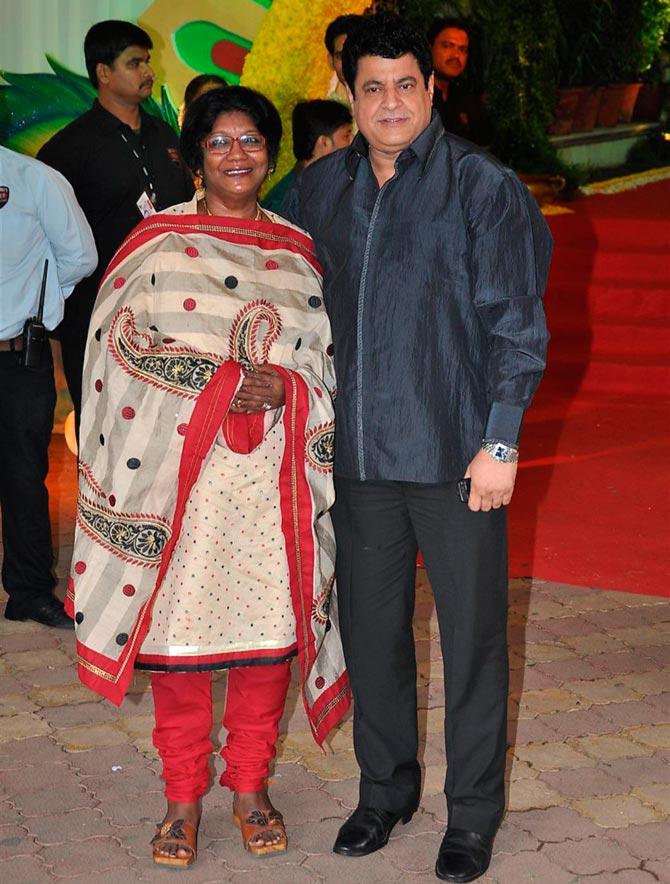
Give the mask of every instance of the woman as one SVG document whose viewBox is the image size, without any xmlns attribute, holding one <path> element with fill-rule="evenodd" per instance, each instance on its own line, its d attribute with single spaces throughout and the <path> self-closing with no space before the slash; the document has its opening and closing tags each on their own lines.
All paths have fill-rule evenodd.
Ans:
<svg viewBox="0 0 670 884">
<path fill-rule="evenodd" d="M 133 667 L 150 670 L 156 717 L 154 743 L 162 759 L 168 809 L 152 843 L 154 862 L 184 867 L 194 862 L 202 796 L 209 786 L 212 670 L 229 668 L 224 724 L 228 731 L 221 782 L 234 792 L 233 813 L 247 850 L 259 855 L 287 849 L 283 820 L 269 801 L 266 782 L 289 683 L 290 658 L 299 656 L 305 705 L 315 739 L 320 744 L 350 705 L 333 589 L 334 546 L 328 509 L 332 502 L 333 377 L 329 326 L 322 302 L 320 270 L 307 235 L 257 205 L 258 192 L 277 154 L 282 125 L 276 110 L 264 96 L 240 86 L 206 92 L 188 110 L 180 139 L 184 158 L 205 184 L 191 202 L 145 219 L 128 237 L 109 266 L 91 323 L 85 375 L 77 530 L 67 608 L 76 621 L 80 679 L 119 705 L 131 680 Z"/>
</svg>

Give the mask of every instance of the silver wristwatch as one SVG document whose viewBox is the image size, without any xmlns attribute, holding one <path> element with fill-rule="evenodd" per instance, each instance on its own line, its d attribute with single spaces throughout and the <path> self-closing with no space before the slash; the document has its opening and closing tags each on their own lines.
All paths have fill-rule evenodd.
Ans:
<svg viewBox="0 0 670 884">
<path fill-rule="evenodd" d="M 481 447 L 485 451 L 494 459 L 502 463 L 514 463 L 518 462 L 519 456 L 519 452 L 518 447 L 513 446 L 501 440 L 495 439 L 483 439 Z"/>
</svg>

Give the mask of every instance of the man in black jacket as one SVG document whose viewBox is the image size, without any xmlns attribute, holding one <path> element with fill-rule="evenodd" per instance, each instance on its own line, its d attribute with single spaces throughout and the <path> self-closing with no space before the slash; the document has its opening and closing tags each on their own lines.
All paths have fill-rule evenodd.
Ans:
<svg viewBox="0 0 670 884">
<path fill-rule="evenodd" d="M 506 510 L 515 482 L 521 421 L 544 370 L 547 335 L 542 301 L 552 241 L 534 201 L 513 173 L 480 149 L 448 134 L 431 108 L 433 82 L 430 49 L 414 29 L 394 15 L 379 14 L 366 19 L 345 42 L 343 63 L 359 133 L 350 147 L 317 162 L 303 173 L 295 219 L 313 235 L 324 271 L 324 293 L 332 324 L 338 391 L 336 402 L 335 509 L 340 622 L 355 704 L 354 744 L 361 771 L 359 806 L 341 829 L 333 850 L 345 856 L 364 856 L 385 845 L 395 823 L 410 818 L 419 803 L 420 773 L 417 757 L 416 665 L 412 628 L 416 552 L 421 547 L 435 598 L 445 667 L 448 828 L 438 855 L 436 872 L 444 881 L 472 881 L 485 872 L 504 809 L 507 682 L 507 559 Z"/>
<path fill-rule="evenodd" d="M 78 285 L 66 303 L 64 317 L 58 329 L 66 378 L 78 421 L 82 395 L 82 372 L 89 322 L 100 281 L 112 256 L 127 234 L 146 216 L 193 197 L 192 178 L 179 156 L 177 135 L 169 125 L 141 109 L 140 104 L 151 95 L 155 75 L 150 64 L 151 39 L 147 33 L 132 23 L 111 20 L 94 24 L 86 35 L 84 49 L 87 71 L 98 96 L 91 109 L 53 136 L 39 151 L 38 158 L 59 171 L 69 180 L 94 234 L 99 257 L 97 270 Z"/>
</svg>

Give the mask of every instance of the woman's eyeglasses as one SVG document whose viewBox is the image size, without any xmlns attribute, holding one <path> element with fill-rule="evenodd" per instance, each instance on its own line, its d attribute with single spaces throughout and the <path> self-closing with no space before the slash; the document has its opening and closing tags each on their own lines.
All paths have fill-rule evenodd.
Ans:
<svg viewBox="0 0 670 884">
<path fill-rule="evenodd" d="M 202 144 L 208 153 L 222 155 L 228 154 L 232 150 L 234 142 L 238 142 L 239 145 L 245 153 L 251 153 L 263 150 L 266 144 L 264 136 L 257 134 L 245 134 L 235 137 L 220 133 L 214 133 L 203 140 Z"/>
</svg>

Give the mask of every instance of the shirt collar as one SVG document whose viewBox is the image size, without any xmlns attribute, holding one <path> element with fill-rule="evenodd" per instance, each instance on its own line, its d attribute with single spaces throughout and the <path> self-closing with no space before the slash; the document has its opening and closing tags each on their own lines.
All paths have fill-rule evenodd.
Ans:
<svg viewBox="0 0 670 884">
<path fill-rule="evenodd" d="M 430 123 L 409 146 L 400 155 L 396 161 L 396 166 L 403 167 L 416 158 L 421 165 L 421 174 L 423 175 L 430 160 L 437 144 L 444 136 L 444 129 L 441 119 L 437 113 L 433 111 Z M 363 159 L 367 159 L 369 155 L 369 146 L 360 130 L 347 150 L 345 158 L 345 165 L 349 176 L 353 179 L 359 164 Z"/>
<path fill-rule="evenodd" d="M 126 129 L 130 129 L 129 126 L 101 105 L 97 98 L 93 101 L 92 110 L 96 117 L 96 122 L 103 126 L 109 130 Z M 150 126 L 154 126 L 154 118 L 140 107 L 141 127 Z"/>
</svg>

